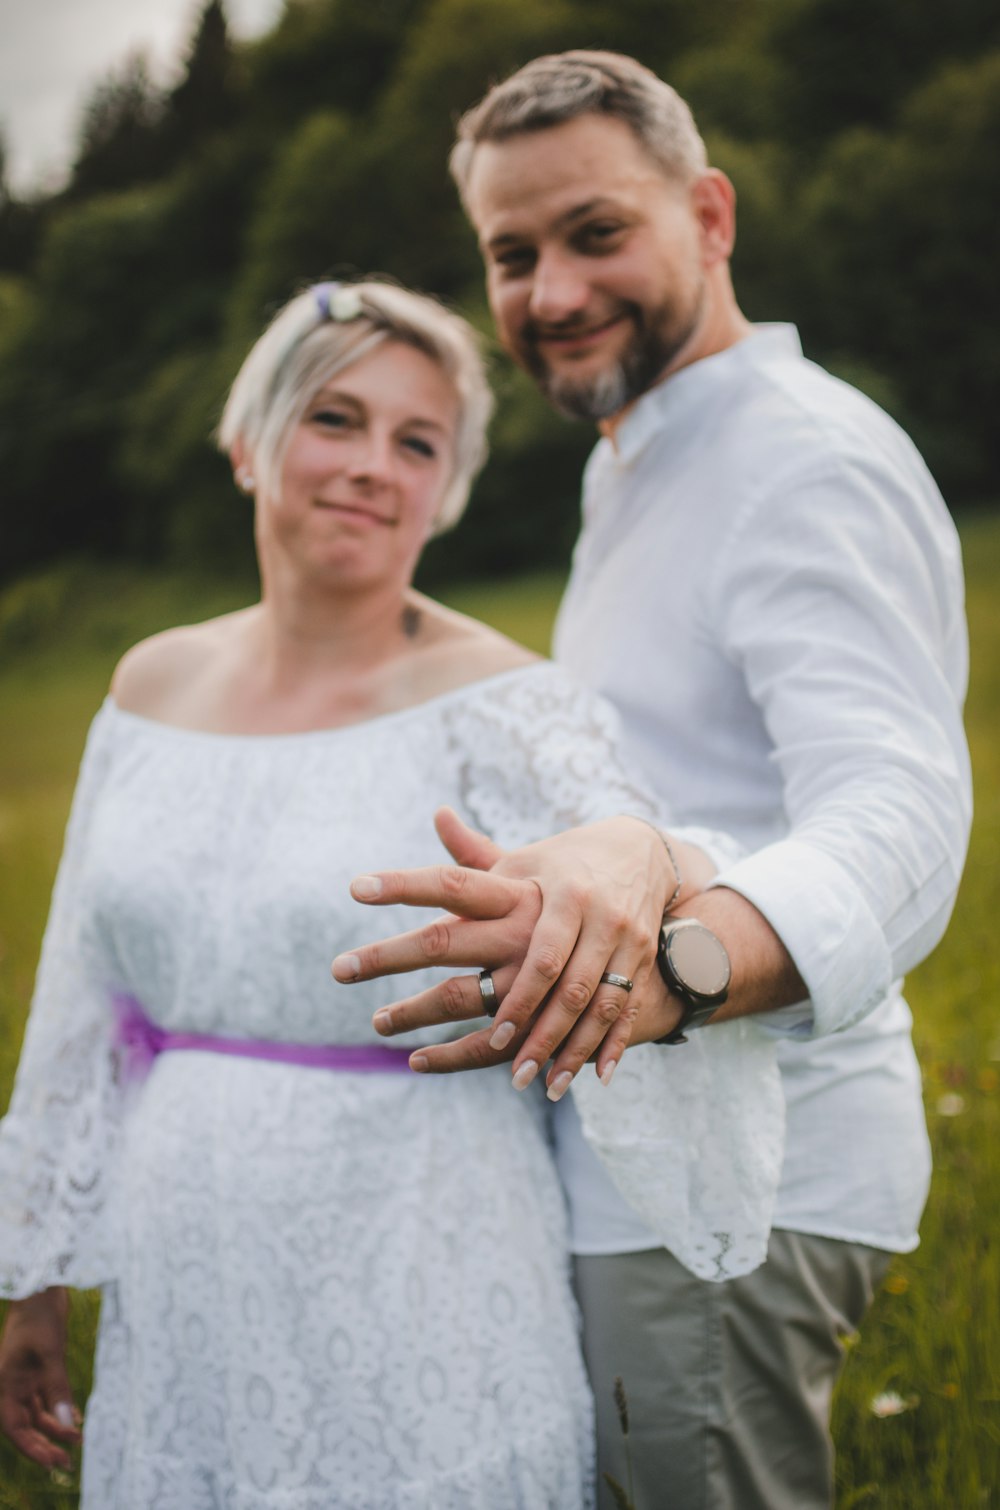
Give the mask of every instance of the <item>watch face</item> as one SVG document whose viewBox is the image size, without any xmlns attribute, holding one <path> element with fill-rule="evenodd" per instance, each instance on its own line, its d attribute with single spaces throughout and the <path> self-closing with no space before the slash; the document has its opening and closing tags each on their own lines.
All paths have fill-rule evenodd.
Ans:
<svg viewBox="0 0 1000 1510">
<path fill-rule="evenodd" d="M 709 930 L 698 924 L 686 927 L 678 927 L 671 932 L 667 946 L 671 963 L 681 983 L 687 990 L 700 997 L 714 998 L 726 992 L 730 979 L 730 965 L 728 955 L 720 940 Z"/>
</svg>

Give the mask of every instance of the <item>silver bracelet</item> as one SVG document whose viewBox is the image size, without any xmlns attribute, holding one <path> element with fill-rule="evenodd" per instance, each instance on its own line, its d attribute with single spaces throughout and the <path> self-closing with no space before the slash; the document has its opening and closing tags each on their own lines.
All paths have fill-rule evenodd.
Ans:
<svg viewBox="0 0 1000 1510">
<path fill-rule="evenodd" d="M 658 835 L 666 849 L 675 875 L 676 884 L 673 892 L 664 907 L 664 913 L 668 912 L 677 900 L 682 890 L 683 882 L 680 870 L 673 847 L 666 833 L 650 820 L 643 818 L 635 813 L 630 815 L 649 827 Z"/>
</svg>

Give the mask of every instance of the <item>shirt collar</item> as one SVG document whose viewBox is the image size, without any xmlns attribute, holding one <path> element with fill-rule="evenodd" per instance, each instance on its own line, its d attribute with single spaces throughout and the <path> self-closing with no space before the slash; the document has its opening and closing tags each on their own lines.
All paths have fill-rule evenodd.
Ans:
<svg viewBox="0 0 1000 1510">
<path fill-rule="evenodd" d="M 773 356 L 803 356 L 796 326 L 785 323 L 757 324 L 750 335 L 724 350 L 694 362 L 666 378 L 642 395 L 619 426 L 614 444 L 604 437 L 596 449 L 617 468 L 629 468 L 654 435 L 661 435 L 667 426 L 686 425 L 688 414 L 730 375 L 761 364 Z"/>
</svg>

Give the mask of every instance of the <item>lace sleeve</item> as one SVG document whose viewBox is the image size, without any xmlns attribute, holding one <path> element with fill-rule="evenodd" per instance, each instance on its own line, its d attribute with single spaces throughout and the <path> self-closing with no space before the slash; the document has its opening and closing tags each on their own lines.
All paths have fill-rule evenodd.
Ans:
<svg viewBox="0 0 1000 1510">
<path fill-rule="evenodd" d="M 96 717 L 87 742 L 46 927 L 36 985 L 10 1108 L 0 1127 L 0 1296 L 17 1299 L 60 1283 L 90 1288 L 108 1277 L 107 1166 L 116 1141 L 117 1097 L 107 1029 L 107 1003 L 103 992 L 92 982 L 85 958 L 81 879 L 91 818 L 107 776 L 112 744 L 111 714 L 107 708 Z"/>
<path fill-rule="evenodd" d="M 720 1281 L 753 1270 L 765 1257 L 784 1146 L 784 1102 L 772 1041 L 750 1020 L 706 1028 L 678 1047 L 640 1046 L 626 1053 L 609 1088 L 602 1087 L 589 1066 L 576 1078 L 574 1098 L 586 1139 L 605 1165 L 620 1193 L 677 1258 L 699 1277 Z M 612 814 L 631 813 L 669 825 L 669 809 L 646 791 L 621 755 L 616 714 L 608 705 L 553 666 L 502 685 L 463 710 L 461 771 L 464 802 L 470 819 L 507 848 Z M 725 836 L 675 829 L 716 854 L 740 852 Z"/>
</svg>

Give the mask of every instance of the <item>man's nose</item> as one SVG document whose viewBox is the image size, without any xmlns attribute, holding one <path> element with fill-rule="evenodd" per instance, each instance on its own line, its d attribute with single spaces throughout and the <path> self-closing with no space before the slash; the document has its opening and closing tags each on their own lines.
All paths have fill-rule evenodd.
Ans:
<svg viewBox="0 0 1000 1510">
<path fill-rule="evenodd" d="M 540 253 L 535 264 L 529 311 L 535 320 L 551 325 L 560 324 L 583 310 L 588 302 L 590 291 L 589 282 L 575 257 L 556 249 L 548 249 Z"/>
</svg>

